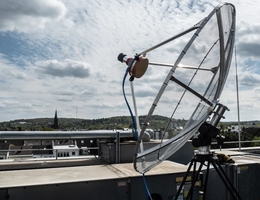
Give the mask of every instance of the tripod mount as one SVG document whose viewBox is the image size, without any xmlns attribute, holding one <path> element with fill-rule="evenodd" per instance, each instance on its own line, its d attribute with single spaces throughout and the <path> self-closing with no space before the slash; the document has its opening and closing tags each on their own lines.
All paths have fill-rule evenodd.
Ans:
<svg viewBox="0 0 260 200">
<path fill-rule="evenodd" d="M 193 166 L 191 186 L 189 191 L 185 199 L 192 199 L 193 191 L 194 186 L 199 177 L 203 166 L 207 166 L 205 179 L 203 191 L 203 200 L 205 200 L 209 174 L 210 165 L 212 165 L 226 187 L 229 190 L 230 194 L 234 200 L 242 200 L 236 189 L 231 182 L 220 164 L 217 159 L 219 159 L 214 155 L 215 151 L 210 150 L 210 145 L 213 138 L 217 139 L 219 143 L 223 144 L 223 137 L 219 133 L 219 129 L 215 127 L 223 116 L 224 112 L 229 109 L 228 108 L 219 103 L 217 109 L 210 123 L 204 122 L 199 129 L 199 134 L 197 137 L 193 138 L 192 143 L 194 147 L 199 149 L 194 151 L 194 157 L 192 158 L 187 170 L 175 197 L 174 200 L 177 200 L 183 187 L 186 180 L 191 171 L 192 166 Z M 197 163 L 200 164 L 197 169 Z M 220 139 L 217 138 L 222 138 Z"/>
</svg>

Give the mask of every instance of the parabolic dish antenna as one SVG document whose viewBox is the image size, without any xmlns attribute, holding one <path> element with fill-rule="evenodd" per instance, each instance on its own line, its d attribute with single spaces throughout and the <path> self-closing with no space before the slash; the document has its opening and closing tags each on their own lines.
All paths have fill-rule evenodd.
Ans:
<svg viewBox="0 0 260 200">
<path fill-rule="evenodd" d="M 182 147 L 198 130 L 211 114 L 216 106 L 227 78 L 232 58 L 233 49 L 235 38 L 235 7 L 229 3 L 225 3 L 218 6 L 205 18 L 187 30 L 153 47 L 138 54 L 133 58 L 127 58 L 125 54 L 120 54 L 118 58 L 121 62 L 125 62 L 128 66 L 129 75 L 139 78 L 143 76 L 147 68 L 153 65 L 171 67 L 165 78 L 140 129 L 138 138 L 134 153 L 134 166 L 135 170 L 141 173 L 145 173 L 158 164 L 169 157 Z M 167 123 L 162 132 L 164 136 L 171 133 L 171 137 L 166 140 L 162 139 L 159 144 L 150 148 L 144 145 L 142 141 L 145 135 L 146 129 L 150 121 L 156 110 L 163 111 L 168 114 L 169 121 Z M 147 54 L 159 49 L 165 50 L 164 45 L 171 45 L 173 41 L 179 40 L 183 43 L 182 36 L 189 36 L 180 54 L 176 56 L 175 62 L 169 64 L 165 62 L 172 62 L 173 56 L 163 61 L 151 62 L 146 58 Z M 184 113 L 189 115 L 183 124 L 181 130 L 176 131 L 171 127 L 178 126 L 178 119 L 183 119 Z"/>
</svg>

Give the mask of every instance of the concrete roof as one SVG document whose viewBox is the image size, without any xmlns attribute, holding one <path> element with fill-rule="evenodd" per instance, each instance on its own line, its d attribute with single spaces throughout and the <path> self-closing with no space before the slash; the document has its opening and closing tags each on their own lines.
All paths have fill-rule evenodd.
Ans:
<svg viewBox="0 0 260 200">
<path fill-rule="evenodd" d="M 24 170 L 2 171 L 0 173 L 0 188 L 22 187 L 29 186 L 56 184 L 78 182 L 98 181 L 99 180 L 115 179 L 132 177 L 141 176 L 141 174 L 135 171 L 131 162 L 126 164 L 99 165 L 68 167 L 52 168 Z M 185 172 L 187 169 L 187 167 L 183 165 L 169 161 L 164 161 L 146 174 L 147 176 L 180 172 Z"/>
</svg>

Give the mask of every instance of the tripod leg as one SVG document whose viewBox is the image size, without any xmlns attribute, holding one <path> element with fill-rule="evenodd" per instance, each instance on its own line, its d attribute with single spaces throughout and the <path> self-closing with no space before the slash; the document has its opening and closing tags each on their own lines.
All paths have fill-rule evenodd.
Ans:
<svg viewBox="0 0 260 200">
<path fill-rule="evenodd" d="M 236 189 L 233 185 L 231 181 L 230 181 L 228 177 L 225 173 L 225 172 L 222 168 L 222 166 L 211 157 L 210 156 L 210 160 L 215 169 L 225 185 L 229 191 L 233 198 L 233 199 L 237 199 L 242 200 L 242 199 L 238 193 Z"/>
<path fill-rule="evenodd" d="M 193 168 L 192 179 L 191 178 L 192 181 L 195 180 L 195 179 L 196 175 L 195 177 L 196 172 L 195 174 L 197 168 L 196 165 L 197 167 L 197 162 L 194 162 Z M 190 194 L 191 192 L 191 200 L 193 197 L 193 188 L 191 185 L 189 192 Z M 188 195 L 189 195 L 189 194 L 188 193 Z"/>
<path fill-rule="evenodd" d="M 206 173 L 205 182 L 203 190 L 203 200 L 205 200 L 206 196 L 207 186 L 208 181 L 209 173 L 210 162 L 208 161 Z"/>
<path fill-rule="evenodd" d="M 193 175 L 192 183 L 190 187 L 190 189 L 186 198 L 187 200 L 190 199 L 190 195 L 192 200 L 193 190 L 194 186 L 196 182 L 198 179 L 198 177 L 201 171 L 203 165 L 205 161 L 201 161 L 201 163 L 197 172 L 196 173 L 196 168 L 194 168 L 193 174 L 195 174 L 195 176 Z"/>
<path fill-rule="evenodd" d="M 178 200 L 177 199 L 179 196 L 181 191 L 186 179 L 187 179 L 188 176 L 190 172 L 192 166 L 194 162 L 194 159 L 192 159 L 190 164 L 184 176 L 180 186 L 175 196 L 174 200 Z"/>
</svg>

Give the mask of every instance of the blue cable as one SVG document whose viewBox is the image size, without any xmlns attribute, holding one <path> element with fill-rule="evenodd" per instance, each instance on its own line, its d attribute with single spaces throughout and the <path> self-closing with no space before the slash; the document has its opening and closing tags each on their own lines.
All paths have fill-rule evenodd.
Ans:
<svg viewBox="0 0 260 200">
<path fill-rule="evenodd" d="M 152 200 L 152 198 L 147 185 L 145 178 L 144 173 L 142 174 L 144 186 L 146 195 L 146 199 L 148 200 Z"/>
<path fill-rule="evenodd" d="M 123 79 L 122 86 L 122 87 L 124 98 L 130 113 L 132 119 L 134 131 L 136 140 L 138 140 L 138 133 L 136 125 L 136 121 L 135 120 L 131 109 L 128 102 L 126 97 L 124 88 L 125 80 L 127 76 L 128 71 L 128 67 L 126 70 L 126 72 Z"/>
<path fill-rule="evenodd" d="M 132 120 L 135 134 L 136 140 L 138 140 L 138 133 L 136 125 L 136 122 L 131 109 L 128 102 L 126 97 L 124 88 L 125 80 L 127 76 L 128 72 L 128 68 L 127 67 L 126 72 L 123 79 L 122 86 L 123 93 L 125 101 L 129 110 Z M 149 191 L 148 186 L 147 186 L 145 178 L 144 173 L 142 174 L 144 186 L 145 187 L 146 199 L 148 200 L 152 200 L 152 198 Z"/>
</svg>

